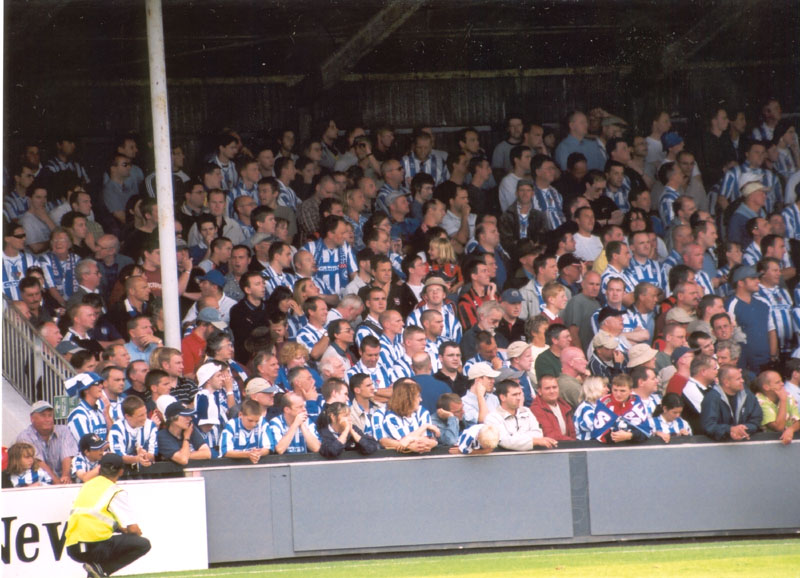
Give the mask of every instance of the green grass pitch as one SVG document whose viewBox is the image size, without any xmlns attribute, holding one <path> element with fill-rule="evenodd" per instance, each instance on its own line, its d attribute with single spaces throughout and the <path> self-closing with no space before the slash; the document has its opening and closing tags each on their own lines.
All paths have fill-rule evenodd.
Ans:
<svg viewBox="0 0 800 578">
<path fill-rule="evenodd" d="M 335 577 L 352 578 L 366 576 L 414 577 L 419 576 L 547 576 L 588 578 L 603 577 L 681 576 L 738 577 L 746 576 L 775 578 L 800 576 L 800 539 L 765 539 L 634 545 L 607 545 L 602 547 L 554 548 L 455 554 L 432 554 L 415 557 L 381 558 L 357 560 L 327 560 L 305 563 L 271 563 L 255 566 L 243 566 L 145 576 L 155 578 L 189 577 L 206 578 L 253 578 L 261 576 L 290 577 Z"/>
</svg>

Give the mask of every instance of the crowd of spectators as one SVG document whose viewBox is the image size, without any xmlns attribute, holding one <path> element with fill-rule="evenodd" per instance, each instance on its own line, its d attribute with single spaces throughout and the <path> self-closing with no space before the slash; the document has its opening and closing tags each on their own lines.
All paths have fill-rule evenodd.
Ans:
<svg viewBox="0 0 800 578">
<path fill-rule="evenodd" d="M 96 475 L 103 451 L 116 452 L 132 472 L 164 459 L 178 464 L 224 456 L 257 462 L 267 454 L 318 452 L 328 458 L 383 449 L 421 453 L 442 445 L 455 454 L 557 447 L 561 442 L 638 443 L 653 437 L 704 435 L 716 440 L 742 440 L 759 430 L 777 431 L 786 444 L 800 428 L 800 298 L 795 263 L 800 254 L 800 158 L 795 128 L 771 98 L 757 121 L 719 105 L 705 115 L 701 138 L 690 148 L 665 111 L 653 111 L 640 135 L 625 120 L 600 109 L 566 115 L 562 139 L 547 126 L 510 114 L 504 140 L 484 152 L 477 129 L 464 128 L 450 151 L 436 149 L 436 131 L 420 127 L 402 148 L 390 127 L 340 129 L 328 118 L 300 145 L 293 130 L 283 130 L 267 143 L 244 143 L 236 131 L 224 129 L 200 161 L 189 168 L 182 146 L 172 143 L 172 167 L 182 342 L 180 349 L 164 346 L 163 290 L 154 173 L 146 174 L 134 134 L 117 139 L 99 176 L 92 176 L 78 161 L 75 137 L 61 136 L 45 162 L 37 144 L 26 143 L 5 177 L 3 256 L 3 295 L 77 371 L 63 390 L 78 401 L 65 426 L 54 425 L 52 399 L 34 403 L 30 425 L 10 451 L 13 485 L 82 482 Z"/>
</svg>

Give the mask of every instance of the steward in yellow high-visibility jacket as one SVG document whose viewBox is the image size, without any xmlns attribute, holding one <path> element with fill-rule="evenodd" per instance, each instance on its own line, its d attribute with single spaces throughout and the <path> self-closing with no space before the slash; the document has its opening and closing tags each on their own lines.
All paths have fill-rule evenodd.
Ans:
<svg viewBox="0 0 800 578">
<path fill-rule="evenodd" d="M 149 541 L 141 535 L 141 529 L 134 521 L 125 490 L 115 484 L 125 469 L 122 458 L 110 452 L 100 459 L 100 474 L 83 485 L 73 505 L 67 525 L 65 543 L 68 555 L 74 560 L 82 563 L 89 576 L 96 578 L 109 576 L 147 553 L 151 546 Z"/>
</svg>

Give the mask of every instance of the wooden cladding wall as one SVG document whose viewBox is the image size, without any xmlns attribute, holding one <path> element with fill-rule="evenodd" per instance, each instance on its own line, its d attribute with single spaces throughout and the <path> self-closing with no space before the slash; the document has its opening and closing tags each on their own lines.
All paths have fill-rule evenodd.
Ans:
<svg viewBox="0 0 800 578">
<path fill-rule="evenodd" d="M 555 124 L 571 108 L 587 109 L 599 105 L 638 123 L 646 107 L 656 105 L 684 115 L 704 110 L 706 104 L 724 97 L 731 103 L 754 110 L 766 91 L 782 99 L 785 111 L 797 111 L 800 105 L 792 80 L 791 63 L 784 61 L 777 65 L 723 66 L 698 66 L 677 73 L 656 86 L 636 82 L 637 75 L 611 71 L 550 75 L 540 73 L 515 76 L 486 72 L 470 78 L 460 73 L 416 80 L 358 79 L 342 82 L 305 113 L 314 117 L 333 116 L 342 128 L 357 123 L 374 128 L 384 123 L 401 128 L 427 125 L 442 127 L 491 124 L 499 136 L 504 115 L 519 110 L 525 117 Z M 39 87 L 6 83 L 6 111 L 5 124 L 8 147 L 31 135 L 46 143 L 59 132 L 76 134 L 87 153 L 92 142 L 106 141 L 112 135 L 130 130 L 149 134 L 150 114 L 149 89 L 145 82 L 106 81 L 84 85 L 77 83 Z M 298 89 L 283 82 L 261 84 L 249 79 L 229 79 L 214 83 L 176 80 L 169 85 L 171 134 L 191 147 L 197 136 L 227 127 L 235 127 L 246 139 L 259 137 L 272 128 L 301 126 L 301 111 L 297 97 Z"/>
</svg>

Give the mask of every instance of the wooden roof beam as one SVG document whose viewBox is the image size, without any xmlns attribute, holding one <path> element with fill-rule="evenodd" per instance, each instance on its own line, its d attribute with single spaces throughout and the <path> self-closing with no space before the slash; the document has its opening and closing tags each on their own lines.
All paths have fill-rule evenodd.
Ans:
<svg viewBox="0 0 800 578">
<path fill-rule="evenodd" d="M 402 25 L 424 4 L 426 0 L 392 0 L 366 23 L 363 27 L 324 62 L 320 68 L 319 88 L 323 91 L 329 90 L 346 74 L 357 64 L 360 59 L 389 36 Z"/>
</svg>

